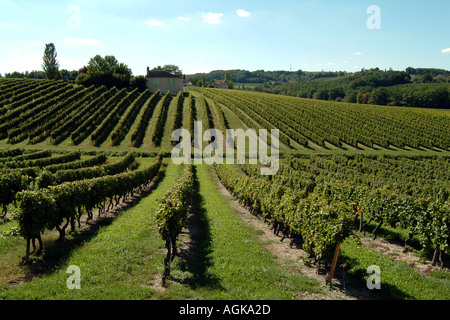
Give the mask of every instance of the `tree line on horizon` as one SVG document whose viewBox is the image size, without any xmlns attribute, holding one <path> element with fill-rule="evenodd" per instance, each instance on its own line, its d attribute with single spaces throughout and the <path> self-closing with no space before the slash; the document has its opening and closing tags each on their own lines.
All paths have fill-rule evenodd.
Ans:
<svg viewBox="0 0 450 320">
<path fill-rule="evenodd" d="M 223 70 L 216 70 L 206 73 L 198 73 L 186 75 L 187 80 L 195 84 L 199 84 L 203 75 L 206 82 L 219 79 L 224 79 L 227 73 L 233 81 L 238 84 L 265 84 L 278 85 L 284 83 L 294 82 L 307 83 L 316 80 L 320 80 L 340 78 L 350 76 L 355 76 L 362 75 L 373 72 L 389 72 L 393 73 L 402 71 L 384 70 L 380 70 L 379 68 L 365 69 L 364 68 L 357 72 L 339 71 L 314 71 L 316 72 L 298 70 L 296 71 L 287 71 L 283 70 L 273 71 L 258 70 L 254 71 L 250 71 L 241 69 Z M 439 81 L 447 81 L 447 77 L 450 76 L 450 71 L 442 69 L 430 68 L 415 68 L 409 67 L 403 71 L 417 78 L 416 81 L 432 82 L 435 77 Z"/>
<path fill-rule="evenodd" d="M 44 79 L 51 80 L 61 80 L 72 81 L 83 86 L 102 85 L 111 88 L 115 87 L 119 89 L 127 88 L 132 89 L 138 88 L 141 92 L 147 90 L 147 81 L 146 76 L 142 75 L 134 76 L 131 69 L 124 63 L 119 61 L 112 55 L 101 56 L 97 55 L 90 59 L 87 65 L 77 70 L 69 71 L 65 69 L 59 70 L 59 63 L 57 59 L 56 46 L 52 43 L 45 44 L 45 49 L 42 61 L 42 70 L 34 70 L 30 72 L 19 72 L 5 73 L 4 78 Z M 169 64 L 162 67 L 158 65 L 157 69 L 164 70 L 175 75 L 182 75 L 182 72 L 177 65 Z M 0 78 L 4 77 L 0 73 Z"/>
<path fill-rule="evenodd" d="M 299 97 L 319 100 L 366 104 L 434 108 L 450 108 L 450 71 L 436 68 L 416 68 L 408 67 L 404 71 L 382 70 L 378 68 L 366 69 L 353 73 L 344 71 L 334 72 L 330 71 L 310 72 L 300 70 L 296 71 L 269 71 L 259 70 L 251 72 L 244 70 L 216 70 L 209 73 L 189 75 L 187 80 L 198 86 L 216 79 L 223 79 L 226 73 L 233 80 L 235 89 L 250 90 L 261 92 Z"/>
<path fill-rule="evenodd" d="M 404 71 L 384 71 L 377 68 L 346 75 L 342 77 L 337 77 L 325 80 L 304 82 L 292 82 L 280 84 L 263 84 L 252 89 L 262 92 L 286 95 L 319 100 L 366 104 L 434 108 L 446 109 L 450 107 L 450 71 L 438 69 L 420 69 L 408 68 Z"/>
<path fill-rule="evenodd" d="M 358 72 L 334 71 L 309 72 L 300 70 L 294 71 L 271 71 L 257 70 L 253 72 L 239 69 L 233 70 L 215 70 L 208 73 L 199 73 L 186 76 L 186 79 L 194 85 L 205 87 L 213 81 L 219 79 L 225 79 L 232 84 L 229 88 L 242 89 L 249 89 L 261 92 L 286 95 L 312 99 L 365 104 L 435 108 L 450 108 L 450 71 L 442 69 L 430 68 L 416 68 L 408 67 L 404 71 L 382 70 L 378 68 L 364 69 Z M 89 60 L 88 64 L 77 71 L 59 70 L 59 66 L 56 49 L 53 43 L 45 44 L 45 49 L 43 57 L 42 71 L 21 72 L 5 73 L 4 78 L 20 78 L 64 80 L 87 86 L 96 85 L 103 85 L 109 88 L 138 88 L 141 92 L 147 88 L 147 81 L 145 75 L 133 76 L 132 71 L 125 63 L 119 61 L 112 55 L 101 56 L 97 55 Z M 157 68 L 176 74 L 182 74 L 181 70 L 175 64 Z"/>
<path fill-rule="evenodd" d="M 60 80 L 74 81 L 75 83 L 87 86 L 96 85 L 103 85 L 109 88 L 116 87 L 120 89 L 125 88 L 137 88 L 143 92 L 147 87 L 145 76 L 133 76 L 132 71 L 125 63 L 118 61 L 113 55 L 107 55 L 104 57 L 97 55 L 90 59 L 87 65 L 77 70 L 69 71 L 65 69 L 59 70 L 59 63 L 57 59 L 56 46 L 52 43 L 46 44 L 42 61 L 42 70 L 34 70 L 30 72 L 19 72 L 5 73 L 4 78 L 18 78 L 37 79 Z M 0 73 L 0 78 L 3 76 Z"/>
</svg>

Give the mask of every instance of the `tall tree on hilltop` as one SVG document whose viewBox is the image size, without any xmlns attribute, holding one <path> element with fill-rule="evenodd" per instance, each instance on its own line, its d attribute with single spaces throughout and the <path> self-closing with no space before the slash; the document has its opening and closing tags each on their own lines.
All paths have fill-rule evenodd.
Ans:
<svg viewBox="0 0 450 320">
<path fill-rule="evenodd" d="M 202 74 L 201 77 L 201 87 L 204 87 L 206 83 L 206 78 L 205 74 Z"/>
<path fill-rule="evenodd" d="M 43 58 L 43 62 L 42 66 L 48 80 L 56 80 L 60 78 L 59 67 L 59 63 L 56 58 L 57 54 L 55 46 L 53 43 L 50 43 L 45 45 L 45 49 Z"/>
</svg>

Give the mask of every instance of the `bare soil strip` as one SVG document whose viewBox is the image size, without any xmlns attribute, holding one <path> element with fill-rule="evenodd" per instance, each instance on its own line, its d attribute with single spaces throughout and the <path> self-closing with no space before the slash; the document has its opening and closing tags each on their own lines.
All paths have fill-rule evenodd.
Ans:
<svg viewBox="0 0 450 320">
<path fill-rule="evenodd" d="M 370 147 L 359 142 L 357 144 L 359 149 L 372 150 L 372 151 L 375 150 L 374 148 Z"/>
<path fill-rule="evenodd" d="M 411 252 L 411 250 L 403 252 L 404 247 L 400 245 L 391 242 L 380 237 L 374 240 L 371 238 L 360 238 L 362 243 L 366 246 L 378 252 L 388 256 L 392 259 L 401 263 L 406 264 L 415 269 L 427 277 L 431 271 L 443 271 L 450 272 L 449 268 L 445 267 L 443 268 L 437 265 L 433 266 L 431 265 L 431 261 L 427 260 L 425 261 L 418 255 Z"/>
<path fill-rule="evenodd" d="M 342 145 L 349 150 L 358 150 L 357 148 L 351 145 L 341 141 Z"/>
</svg>

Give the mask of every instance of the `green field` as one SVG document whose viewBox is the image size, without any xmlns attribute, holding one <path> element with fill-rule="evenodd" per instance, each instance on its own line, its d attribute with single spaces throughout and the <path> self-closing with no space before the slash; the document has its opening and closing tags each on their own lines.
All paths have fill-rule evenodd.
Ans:
<svg viewBox="0 0 450 320">
<path fill-rule="evenodd" d="M 449 252 L 450 236 L 450 110 L 372 106 L 320 101 L 233 90 L 190 88 L 183 95 L 167 96 L 157 93 L 80 86 L 61 81 L 0 79 L 0 202 L 2 210 L 0 221 L 0 299 L 101 299 L 236 300 L 369 299 L 430 300 L 450 298 Z M 172 131 L 180 126 L 192 131 L 194 121 L 202 121 L 204 128 L 231 129 L 280 129 L 280 167 L 277 175 L 264 177 L 258 173 L 263 164 L 214 166 L 199 164 L 193 166 L 193 181 L 187 199 L 180 206 L 181 217 L 175 223 L 183 229 L 176 232 L 178 252 L 171 264 L 170 275 L 162 286 L 166 249 L 157 212 L 161 199 L 180 183 L 185 171 L 170 159 Z M 369 290 L 366 284 L 370 275 L 366 271 L 372 264 L 381 268 L 381 289 Z M 68 289 L 69 266 L 78 266 L 81 273 L 80 289 Z M 340 252 L 332 284 L 325 285 L 335 247 L 340 244 Z M 31 250 L 28 261 L 23 262 L 27 240 L 42 238 L 42 252 Z M 407 253 L 402 251 L 408 237 Z"/>
</svg>

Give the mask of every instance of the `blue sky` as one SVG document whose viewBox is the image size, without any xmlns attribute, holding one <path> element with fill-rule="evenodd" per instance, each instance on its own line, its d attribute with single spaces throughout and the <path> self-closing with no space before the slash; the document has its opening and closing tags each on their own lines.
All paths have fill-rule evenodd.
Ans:
<svg viewBox="0 0 450 320">
<path fill-rule="evenodd" d="M 159 65 L 176 64 L 187 74 L 222 69 L 270 70 L 341 71 L 357 71 L 363 68 L 377 67 L 385 69 L 403 70 L 407 67 L 428 67 L 450 69 L 450 0 L 417 1 L 388 0 L 305 1 L 301 0 L 255 1 L 244 0 L 210 1 L 183 0 L 149 1 L 86 0 L 59 1 L 0 0 L 0 73 L 41 69 L 42 54 L 46 43 L 53 42 L 56 47 L 61 69 L 78 69 L 87 64 L 90 58 L 96 55 L 112 55 L 129 66 L 135 75 L 144 74 L 147 66 L 151 68 Z M 379 20 L 374 11 L 367 11 L 372 4 L 379 8 Z M 367 26 L 371 25 L 380 26 L 374 29 Z"/>
</svg>

